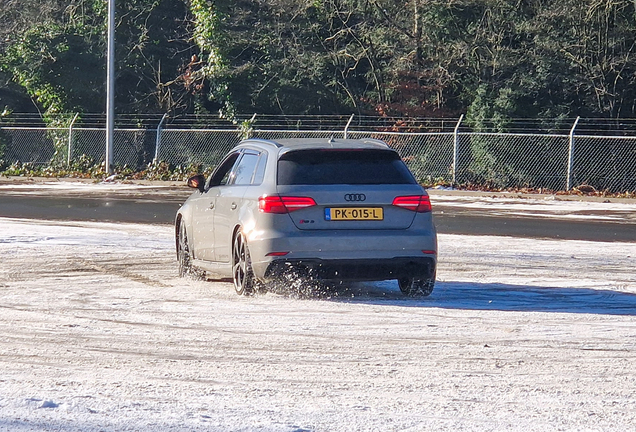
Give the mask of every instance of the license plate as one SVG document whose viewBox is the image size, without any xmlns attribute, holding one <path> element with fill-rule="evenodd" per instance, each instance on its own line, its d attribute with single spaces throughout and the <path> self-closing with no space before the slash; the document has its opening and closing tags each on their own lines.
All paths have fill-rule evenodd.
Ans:
<svg viewBox="0 0 636 432">
<path fill-rule="evenodd" d="M 372 208 L 362 207 L 348 207 L 344 208 L 325 208 L 325 220 L 329 221 L 358 220 L 383 220 L 383 208 L 379 207 Z"/>
</svg>

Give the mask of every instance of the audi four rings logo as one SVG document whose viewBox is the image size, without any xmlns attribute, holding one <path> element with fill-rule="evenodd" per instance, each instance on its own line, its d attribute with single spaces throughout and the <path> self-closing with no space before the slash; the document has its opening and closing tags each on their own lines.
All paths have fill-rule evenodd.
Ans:
<svg viewBox="0 0 636 432">
<path fill-rule="evenodd" d="M 366 195 L 364 194 L 345 194 L 344 197 L 345 200 L 350 202 L 357 201 L 365 201 L 366 199 Z"/>
</svg>

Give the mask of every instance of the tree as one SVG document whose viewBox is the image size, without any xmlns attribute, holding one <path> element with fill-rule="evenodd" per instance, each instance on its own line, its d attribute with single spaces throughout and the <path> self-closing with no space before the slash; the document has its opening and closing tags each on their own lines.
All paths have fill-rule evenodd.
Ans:
<svg viewBox="0 0 636 432">
<path fill-rule="evenodd" d="M 309 114 L 370 113 L 413 116 L 456 116 L 464 112 L 476 128 L 486 120 L 505 131 L 510 117 L 560 118 L 578 115 L 616 118 L 636 115 L 636 59 L 636 4 L 631 0 L 243 0 L 117 0 L 117 111 L 186 113 L 219 111 L 230 119 L 238 112 Z M 105 103 L 105 0 L 0 0 L 0 95 L 12 109 L 32 100 L 46 113 L 72 111 L 103 112 Z"/>
<path fill-rule="evenodd" d="M 72 0 L 62 3 L 48 3 L 47 14 L 27 8 L 19 14 L 15 8 L 3 12 L 3 19 L 16 21 L 14 33 L 5 35 L 4 43 L 0 48 L 0 69 L 26 90 L 47 115 L 65 112 L 103 112 L 105 107 L 106 2 L 102 0 Z M 116 102 L 119 112 L 165 112 L 191 109 L 191 97 L 182 79 L 183 71 L 195 50 L 189 39 L 189 11 L 181 0 L 132 0 L 117 2 L 117 24 L 116 35 L 117 71 Z M 31 22 L 28 18 L 38 18 Z"/>
</svg>

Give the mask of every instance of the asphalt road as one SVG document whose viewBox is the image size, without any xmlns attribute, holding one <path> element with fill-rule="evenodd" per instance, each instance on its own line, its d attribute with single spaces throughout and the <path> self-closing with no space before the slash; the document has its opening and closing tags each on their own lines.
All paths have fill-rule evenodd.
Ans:
<svg viewBox="0 0 636 432">
<path fill-rule="evenodd" d="M 23 218 L 53 220 L 69 220 L 167 224 L 173 223 L 176 212 L 185 198 L 161 197 L 128 198 L 101 196 L 82 197 L 72 196 L 62 196 L 18 195 L 2 194 L 0 198 L 0 217 Z"/>
<path fill-rule="evenodd" d="M 0 192 L 0 217 L 57 220 L 73 220 L 141 223 L 172 224 L 177 210 L 191 192 L 183 187 L 175 186 L 166 188 L 84 193 L 76 190 L 20 189 L 3 188 Z M 460 210 L 440 204 L 436 204 L 433 196 L 435 222 L 439 233 L 483 235 L 497 235 L 534 238 L 552 238 L 611 242 L 616 241 L 636 242 L 636 223 L 616 223 L 596 220 L 586 221 L 578 221 L 518 215 L 508 215 L 492 212 L 485 208 L 464 209 Z"/>
<path fill-rule="evenodd" d="M 480 214 L 471 214 L 453 215 L 446 211 L 442 214 L 443 207 L 439 207 L 435 214 L 436 227 L 440 233 L 483 235 L 495 235 L 530 238 L 545 238 L 610 242 L 618 241 L 623 242 L 636 242 L 636 225 L 632 224 L 611 223 L 598 221 L 591 222 L 512 216 L 503 217 L 499 216 L 491 216 Z"/>
</svg>

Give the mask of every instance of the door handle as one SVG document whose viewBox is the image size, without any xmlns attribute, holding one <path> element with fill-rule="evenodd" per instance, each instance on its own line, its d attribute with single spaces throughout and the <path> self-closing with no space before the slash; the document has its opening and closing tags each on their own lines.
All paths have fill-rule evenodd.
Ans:
<svg viewBox="0 0 636 432">
<path fill-rule="evenodd" d="M 237 204 L 236 203 L 232 203 L 231 205 L 231 209 L 234 210 L 237 208 Z"/>
<path fill-rule="evenodd" d="M 209 206 L 209 209 L 214 209 L 215 205 L 214 201 L 213 203 L 212 201 Z"/>
</svg>

